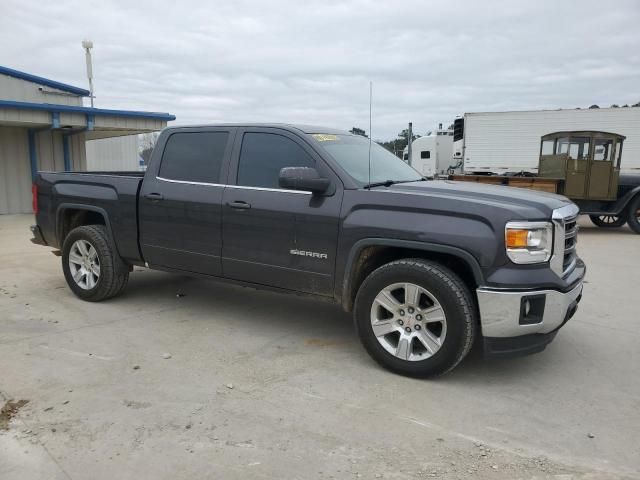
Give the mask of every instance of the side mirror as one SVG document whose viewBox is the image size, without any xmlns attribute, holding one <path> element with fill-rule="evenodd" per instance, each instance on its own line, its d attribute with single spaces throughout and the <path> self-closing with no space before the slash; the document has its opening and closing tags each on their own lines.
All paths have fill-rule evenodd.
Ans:
<svg viewBox="0 0 640 480">
<path fill-rule="evenodd" d="M 279 180 L 279 187 L 287 189 L 309 191 L 315 193 L 322 193 L 326 192 L 330 185 L 330 180 L 319 176 L 318 172 L 314 168 L 302 167 L 288 167 L 280 169 Z"/>
</svg>

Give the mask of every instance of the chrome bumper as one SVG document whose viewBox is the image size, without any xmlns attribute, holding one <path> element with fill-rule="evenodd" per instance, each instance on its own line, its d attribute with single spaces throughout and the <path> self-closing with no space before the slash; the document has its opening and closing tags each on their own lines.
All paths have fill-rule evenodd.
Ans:
<svg viewBox="0 0 640 480">
<path fill-rule="evenodd" d="M 514 337 L 531 334 L 544 334 L 552 332 L 562 326 L 565 321 L 574 313 L 581 296 L 584 279 L 580 279 L 577 285 L 567 292 L 561 292 L 553 290 L 515 291 L 503 291 L 486 288 L 477 288 L 477 294 L 483 337 Z"/>
</svg>

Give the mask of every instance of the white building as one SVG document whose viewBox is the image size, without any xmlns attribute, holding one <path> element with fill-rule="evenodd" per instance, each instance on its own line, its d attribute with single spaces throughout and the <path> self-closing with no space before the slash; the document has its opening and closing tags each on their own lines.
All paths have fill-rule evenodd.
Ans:
<svg viewBox="0 0 640 480">
<path fill-rule="evenodd" d="M 86 162 L 87 170 L 92 171 L 135 171 L 139 170 L 139 144 L 137 135 L 127 135 L 127 136 L 90 140 L 86 141 Z"/>
<path fill-rule="evenodd" d="M 90 95 L 87 90 L 23 72 L 0 66 L 0 214 L 31 212 L 31 183 L 38 170 L 64 171 L 88 169 L 85 141 L 157 131 L 165 127 L 168 121 L 175 120 L 175 116 L 165 113 L 102 109 L 83 106 L 83 97 Z"/>
</svg>

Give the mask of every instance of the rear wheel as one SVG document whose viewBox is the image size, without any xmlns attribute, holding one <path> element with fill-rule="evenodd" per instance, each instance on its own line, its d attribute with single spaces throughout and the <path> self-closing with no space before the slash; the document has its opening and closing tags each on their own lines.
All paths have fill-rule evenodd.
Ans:
<svg viewBox="0 0 640 480">
<path fill-rule="evenodd" d="M 123 290 L 128 281 L 129 272 L 127 267 L 112 246 L 104 225 L 90 225 L 75 228 L 69 233 L 64 242 L 62 252 L 62 265 L 65 278 L 70 288 L 77 297 L 88 301 L 99 301 L 116 296 Z"/>
<path fill-rule="evenodd" d="M 632 199 L 629 205 L 628 215 L 627 222 L 630 228 L 636 233 L 640 234 L 640 195 L 636 195 L 636 197 Z"/>
<path fill-rule="evenodd" d="M 626 223 L 627 219 L 624 215 L 619 216 L 613 215 L 589 215 L 592 222 L 597 226 L 603 228 L 610 228 L 621 227 Z"/>
<path fill-rule="evenodd" d="M 436 263 L 420 259 L 405 259 L 392 262 L 377 269 L 367 277 L 358 291 L 354 314 L 357 331 L 366 350 L 382 366 L 400 374 L 419 377 L 440 375 L 454 368 L 467 354 L 473 343 L 477 323 L 475 303 L 467 287 L 452 271 Z"/>
</svg>

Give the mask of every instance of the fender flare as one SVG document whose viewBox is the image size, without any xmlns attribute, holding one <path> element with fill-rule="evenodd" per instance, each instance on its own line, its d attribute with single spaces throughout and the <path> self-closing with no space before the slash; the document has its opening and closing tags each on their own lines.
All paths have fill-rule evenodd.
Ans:
<svg viewBox="0 0 640 480">
<path fill-rule="evenodd" d="M 635 197 L 640 194 L 640 185 L 635 187 L 631 190 L 627 192 L 624 196 L 617 201 L 615 205 L 615 211 L 614 213 L 618 214 L 622 212 Z"/>
<path fill-rule="evenodd" d="M 381 238 L 365 238 L 356 242 L 352 247 L 347 258 L 342 285 L 342 303 L 344 308 L 350 295 L 354 263 L 364 248 L 374 246 L 384 246 L 406 248 L 416 250 L 421 250 L 427 252 L 447 254 L 455 257 L 463 261 L 470 269 L 473 275 L 475 282 L 479 285 L 484 285 L 484 276 L 479 263 L 475 257 L 467 251 L 457 247 L 447 245 L 425 242 L 395 239 Z"/>
<path fill-rule="evenodd" d="M 56 209 L 55 238 L 57 239 L 60 249 L 62 249 L 63 243 L 63 239 L 61 238 L 62 232 L 62 223 L 63 212 L 69 209 L 90 211 L 98 213 L 104 218 L 105 224 L 109 238 L 117 254 L 120 255 L 116 244 L 108 214 L 106 210 L 100 207 L 85 204 L 67 203 L 60 203 Z"/>
</svg>

